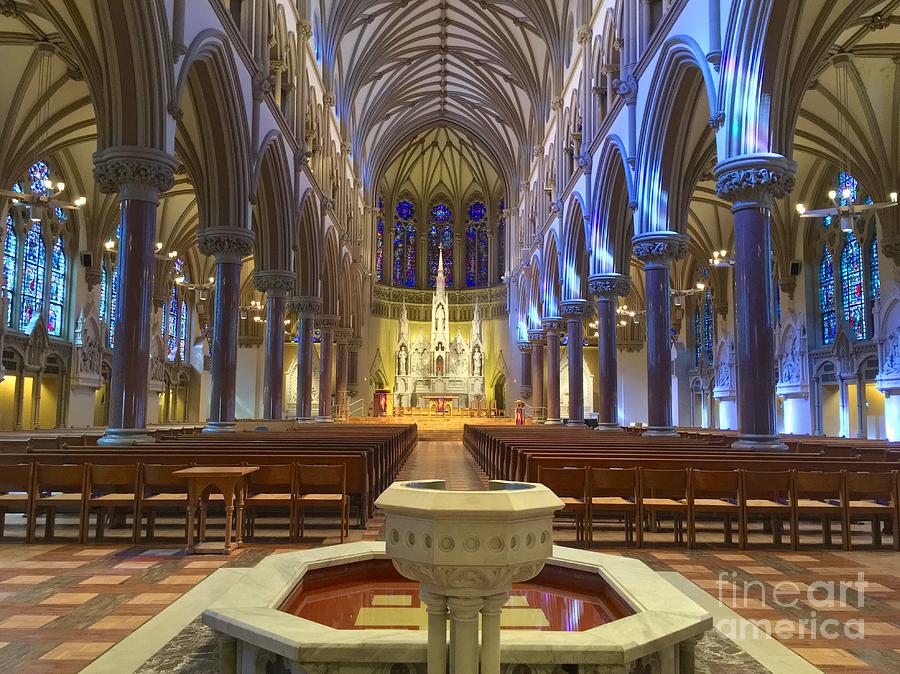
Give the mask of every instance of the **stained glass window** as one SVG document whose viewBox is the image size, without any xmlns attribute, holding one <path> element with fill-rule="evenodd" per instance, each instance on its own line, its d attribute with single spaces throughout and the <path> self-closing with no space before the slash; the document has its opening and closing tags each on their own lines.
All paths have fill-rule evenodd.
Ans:
<svg viewBox="0 0 900 674">
<path fill-rule="evenodd" d="M 873 300 L 880 298 L 880 285 L 879 262 L 878 244 L 877 237 L 873 237 L 870 249 L 870 260 L 869 264 L 870 272 L 870 280 Z"/>
<path fill-rule="evenodd" d="M 714 333 L 713 306 L 711 294 L 711 290 L 707 287 L 704 300 L 704 315 L 703 319 L 704 327 L 704 348 L 707 364 L 711 366 L 714 362 Z"/>
<path fill-rule="evenodd" d="M 119 280 L 118 267 L 113 268 L 112 277 L 112 281 L 109 296 L 109 320 L 108 324 L 109 336 L 109 347 L 113 348 L 115 344 L 115 332 L 118 315 L 118 296 Z"/>
<path fill-rule="evenodd" d="M 501 284 L 505 270 L 506 246 L 506 222 L 504 214 L 505 210 L 505 203 L 503 199 L 500 202 L 500 216 L 498 220 L 497 232 L 498 266 L 498 275 L 497 282 Z"/>
<path fill-rule="evenodd" d="M 465 260 L 466 274 L 466 287 L 475 287 L 478 281 L 477 274 L 477 243 L 478 239 L 476 225 L 470 224 L 466 230 L 466 256 Z"/>
<path fill-rule="evenodd" d="M 832 255 L 827 246 L 823 246 L 823 254 L 819 270 L 819 305 L 822 316 L 822 339 L 824 344 L 833 344 L 836 336 L 836 320 L 834 274 Z"/>
<path fill-rule="evenodd" d="M 179 321 L 177 294 L 177 288 L 173 287 L 171 295 L 168 304 L 166 338 L 167 360 L 174 363 L 178 350 L 178 345 L 177 336 Z"/>
<path fill-rule="evenodd" d="M 702 353 L 702 334 L 701 311 L 699 304 L 695 310 L 694 317 L 694 361 L 695 367 L 699 367 L 701 363 Z"/>
<path fill-rule="evenodd" d="M 837 189 L 841 205 L 845 207 L 848 203 L 857 201 L 858 193 L 858 180 L 852 176 L 845 172 L 841 172 L 838 177 L 838 182 Z M 844 190 L 849 190 L 850 194 L 849 198 L 845 198 L 843 195 Z"/>
<path fill-rule="evenodd" d="M 865 302 L 865 287 L 863 273 L 862 254 L 860 245 L 854 234 L 850 232 L 845 235 L 844 245 L 841 256 L 841 273 L 844 317 L 849 327 L 857 339 L 867 339 L 866 307 Z"/>
<path fill-rule="evenodd" d="M 182 300 L 181 307 L 181 311 L 179 331 L 179 341 L 180 357 L 182 362 L 187 362 L 187 325 L 188 309 L 186 303 Z"/>
<path fill-rule="evenodd" d="M 395 206 L 395 220 L 393 240 L 392 273 L 392 283 L 396 286 L 416 287 L 416 227 L 414 222 L 415 210 L 414 205 L 410 200 L 403 199 Z M 380 217 L 379 223 L 383 229 Z"/>
<path fill-rule="evenodd" d="M 489 255 L 489 239 L 487 226 L 483 224 L 479 229 L 478 236 L 478 257 L 479 261 L 478 278 L 478 284 L 483 287 L 489 285 L 488 273 Z"/>
<path fill-rule="evenodd" d="M 107 270 L 107 266 L 105 263 L 101 265 L 101 280 L 100 287 L 99 310 L 99 317 L 101 321 L 108 322 L 109 317 L 107 312 L 108 312 L 109 303 L 108 299 L 109 291 L 109 275 Z"/>
<path fill-rule="evenodd" d="M 46 273 L 46 252 L 44 243 L 41 237 L 41 222 L 33 222 L 30 230 L 25 240 L 24 253 L 24 267 L 19 328 L 23 332 L 30 333 L 30 324 L 33 318 L 41 313 L 43 307 L 44 285 Z"/>
<path fill-rule="evenodd" d="M 29 168 L 29 177 L 31 181 L 31 192 L 43 194 L 49 191 L 44 184 L 44 180 L 49 180 L 50 176 L 50 170 L 48 165 L 42 161 L 38 161 Z"/>
<path fill-rule="evenodd" d="M 443 253 L 445 284 L 448 288 L 453 286 L 453 246 L 452 211 L 445 203 L 438 203 L 432 208 L 431 217 L 431 224 L 429 232 L 429 287 L 436 287 L 437 269 L 441 250 Z"/>
<path fill-rule="evenodd" d="M 50 335 L 57 336 L 62 335 L 62 326 L 64 318 L 64 311 L 66 290 L 67 268 L 67 261 L 63 245 L 62 238 L 58 238 L 52 250 L 50 283 L 49 310 L 47 320 L 47 328 Z"/>
<path fill-rule="evenodd" d="M 376 231 L 375 242 L 376 248 L 375 253 L 376 281 L 381 283 L 383 279 L 383 261 L 384 239 L 384 223 L 380 214 L 376 221 Z"/>
<path fill-rule="evenodd" d="M 775 320 L 776 326 L 780 327 L 782 318 L 781 295 L 780 287 L 776 280 L 773 284 L 773 291 L 775 304 L 774 306 Z"/>
<path fill-rule="evenodd" d="M 12 323 L 13 310 L 17 278 L 18 256 L 18 241 L 15 230 L 13 219 L 11 215 L 7 215 L 3 266 L 5 293 L 8 304 L 6 320 L 9 327 Z"/>
</svg>

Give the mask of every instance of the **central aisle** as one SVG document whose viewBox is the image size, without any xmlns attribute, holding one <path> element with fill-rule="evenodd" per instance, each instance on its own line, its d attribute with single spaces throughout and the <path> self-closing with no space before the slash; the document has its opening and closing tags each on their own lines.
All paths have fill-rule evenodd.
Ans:
<svg viewBox="0 0 900 674">
<path fill-rule="evenodd" d="M 446 481 L 446 488 L 452 490 L 482 490 L 487 489 L 488 480 L 465 450 L 461 440 L 440 440 L 436 441 L 419 441 L 400 473 L 397 480 L 428 479 L 442 479 Z"/>
</svg>

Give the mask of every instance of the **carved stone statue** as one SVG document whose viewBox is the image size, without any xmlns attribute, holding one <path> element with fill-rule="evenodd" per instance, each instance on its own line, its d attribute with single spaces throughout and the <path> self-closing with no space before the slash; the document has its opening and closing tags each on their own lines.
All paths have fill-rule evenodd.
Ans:
<svg viewBox="0 0 900 674">
<path fill-rule="evenodd" d="M 483 356 L 477 346 L 473 354 L 473 376 L 483 376 Z"/>
<path fill-rule="evenodd" d="M 399 351 L 398 356 L 398 375 L 404 376 L 408 374 L 408 355 L 406 351 L 406 347 L 402 346 Z"/>
<path fill-rule="evenodd" d="M 801 379 L 801 367 L 799 337 L 796 331 L 791 334 L 790 342 L 782 359 L 781 378 L 783 383 L 798 383 Z"/>
<path fill-rule="evenodd" d="M 900 331 L 896 330 L 885 339 L 884 354 L 884 360 L 881 370 L 881 375 L 893 375 L 900 374 Z"/>
</svg>

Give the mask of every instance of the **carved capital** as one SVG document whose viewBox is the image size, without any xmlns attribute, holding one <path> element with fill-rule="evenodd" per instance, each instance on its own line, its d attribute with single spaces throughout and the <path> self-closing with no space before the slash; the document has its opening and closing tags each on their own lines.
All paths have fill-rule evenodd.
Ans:
<svg viewBox="0 0 900 674">
<path fill-rule="evenodd" d="M 551 110 L 558 112 L 564 110 L 564 99 L 561 97 L 554 97 L 551 101 Z"/>
<path fill-rule="evenodd" d="M 594 297 L 608 299 L 613 299 L 627 296 L 631 289 L 632 283 L 630 277 L 618 274 L 598 274 L 589 277 L 589 290 Z"/>
<path fill-rule="evenodd" d="M 13 0 L 0 0 L 0 15 L 7 17 L 15 17 L 19 15 L 20 11 L 17 6 L 17 3 Z"/>
<path fill-rule="evenodd" d="M 99 269 L 89 268 L 91 269 L 85 269 L 85 280 L 89 291 L 91 291 L 102 282 L 102 271 Z"/>
<path fill-rule="evenodd" d="M 518 342 L 518 347 L 521 353 L 530 354 L 532 350 L 532 344 L 529 342 Z"/>
<path fill-rule="evenodd" d="M 542 329 L 536 330 L 528 330 L 528 337 L 530 342 L 533 347 L 538 346 L 542 346 L 546 344 L 546 341 L 544 333 Z"/>
<path fill-rule="evenodd" d="M 533 149 L 533 154 L 534 158 L 540 158 L 544 156 L 545 151 L 544 146 L 535 146 Z"/>
<path fill-rule="evenodd" d="M 882 253 L 893 261 L 895 265 L 900 266 L 900 238 L 893 238 L 884 241 L 881 243 Z"/>
<path fill-rule="evenodd" d="M 93 156 L 94 166 L 94 177 L 101 192 L 109 194 L 119 193 L 120 199 L 133 199 L 158 203 L 160 193 L 167 191 L 174 185 L 175 161 L 171 156 L 158 150 L 131 146 L 117 146 L 96 152 Z"/>
<path fill-rule="evenodd" d="M 340 322 L 340 317 L 335 315 L 321 315 L 316 318 L 315 323 L 316 328 L 324 332 L 334 333 Z"/>
<path fill-rule="evenodd" d="M 326 107 L 334 107 L 336 103 L 336 97 L 334 92 L 328 91 L 323 95 L 323 102 Z"/>
<path fill-rule="evenodd" d="M 593 38 L 593 34 L 591 26 L 586 24 L 579 27 L 577 31 L 576 39 L 579 44 L 589 44 Z"/>
<path fill-rule="evenodd" d="M 253 272 L 253 280 L 255 288 L 266 293 L 272 297 L 285 297 L 294 290 L 295 277 L 295 273 L 285 270 L 258 270 Z"/>
<path fill-rule="evenodd" d="M 307 41 L 312 38 L 313 32 L 313 27 L 311 21 L 303 20 L 298 23 L 299 30 L 302 40 Z"/>
<path fill-rule="evenodd" d="M 758 207 L 771 208 L 775 200 L 783 198 L 791 192 L 795 183 L 796 163 L 780 155 L 770 154 L 748 155 L 727 160 L 716 166 L 717 193 L 719 197 L 733 203 L 735 208 L 746 207 Z"/>
<path fill-rule="evenodd" d="M 623 97 L 627 103 L 632 104 L 636 102 L 638 90 L 638 83 L 636 78 L 632 75 L 628 75 L 627 77 L 613 80 L 613 86 L 617 94 Z"/>
<path fill-rule="evenodd" d="M 223 227 L 209 227 L 200 230 L 198 234 L 198 248 L 203 254 L 215 256 L 216 262 L 233 263 L 240 263 L 242 259 L 252 253 L 254 237 L 253 232 L 247 229 Z"/>
<path fill-rule="evenodd" d="M 560 312 L 562 316 L 568 320 L 583 320 L 590 317 L 593 313 L 593 307 L 589 301 L 582 299 L 573 299 L 564 301 L 560 304 Z"/>
<path fill-rule="evenodd" d="M 344 327 L 339 327 L 334 330 L 334 339 L 337 344 L 343 345 L 347 345 L 352 337 L 353 336 L 353 332 L 352 328 Z"/>
<path fill-rule="evenodd" d="M 290 298 L 288 304 L 290 311 L 297 313 L 302 318 L 309 318 L 318 315 L 322 309 L 322 301 L 319 297 L 295 296 Z"/>
<path fill-rule="evenodd" d="M 671 262 L 682 259 L 688 255 L 688 236 L 674 232 L 665 231 L 643 234 L 633 238 L 633 250 L 635 257 L 644 262 L 645 268 L 662 265 L 667 265 Z"/>
<path fill-rule="evenodd" d="M 559 335 L 566 328 L 565 321 L 558 317 L 550 317 L 542 320 L 542 329 L 544 333 L 548 335 L 551 334 Z"/>
<path fill-rule="evenodd" d="M 359 337 L 355 337 L 348 340 L 348 347 L 350 352 L 354 353 L 358 353 L 361 349 L 363 344 L 363 340 Z"/>
</svg>

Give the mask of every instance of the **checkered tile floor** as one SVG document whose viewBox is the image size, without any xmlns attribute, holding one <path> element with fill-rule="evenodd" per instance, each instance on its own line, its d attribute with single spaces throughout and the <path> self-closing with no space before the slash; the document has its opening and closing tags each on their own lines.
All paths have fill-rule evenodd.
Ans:
<svg viewBox="0 0 900 674">
<path fill-rule="evenodd" d="M 181 528 L 175 520 L 157 524 L 172 542 L 137 546 L 116 542 L 79 547 L 62 540 L 75 534 L 74 518 L 59 517 L 57 524 L 59 542 L 26 546 L 16 540 L 23 528 L 15 515 L 7 515 L 8 536 L 0 546 L 0 673 L 69 673 L 78 671 L 144 623 L 215 570 L 224 566 L 253 566 L 268 554 L 337 543 L 337 532 L 330 521 L 313 522 L 301 544 L 288 546 L 275 534 L 284 528 L 280 521 L 260 522 L 259 531 L 268 538 L 251 543 L 231 557 L 185 557 L 177 538 Z M 649 549 L 636 550 L 623 545 L 621 529 L 611 524 L 595 535 L 601 551 L 638 558 L 660 571 L 676 571 L 784 643 L 826 673 L 900 672 L 900 554 L 863 550 L 846 553 L 818 548 L 795 553 L 770 547 L 770 539 L 759 530 L 750 541 L 769 548 L 740 553 L 712 543 L 722 537 L 711 530 L 700 534 L 701 550 L 689 551 L 672 546 L 670 530 L 649 535 Z M 480 489 L 487 482 L 457 441 L 421 442 L 401 472 L 401 479 L 441 478 L 452 489 Z M 383 516 L 376 515 L 365 530 L 351 529 L 350 540 L 377 540 L 383 537 Z M 558 543 L 575 545 L 573 531 L 563 523 L 557 532 Z M 124 528 L 111 531 L 124 540 Z M 814 544 L 815 536 L 806 536 L 803 541 Z M 830 583 L 837 596 L 829 596 Z"/>
</svg>

